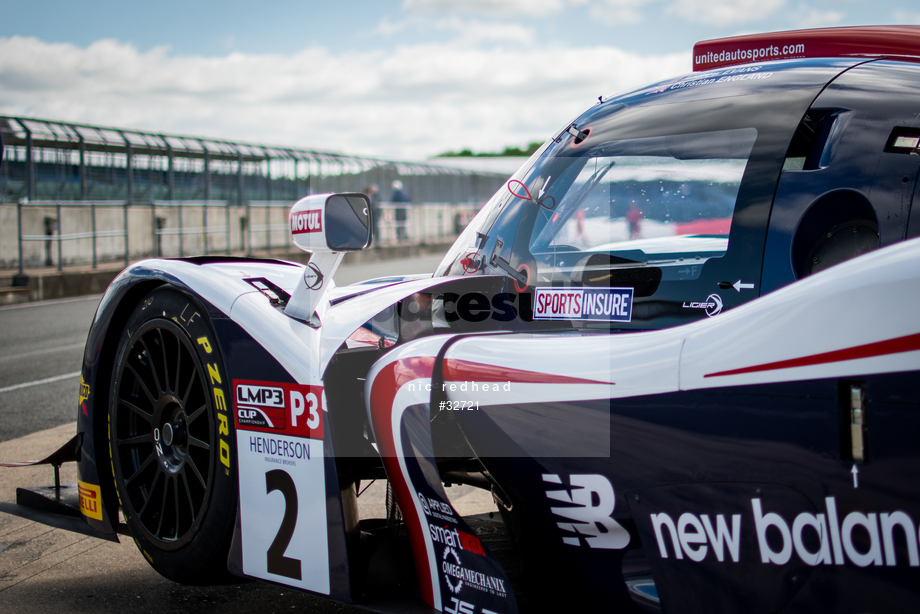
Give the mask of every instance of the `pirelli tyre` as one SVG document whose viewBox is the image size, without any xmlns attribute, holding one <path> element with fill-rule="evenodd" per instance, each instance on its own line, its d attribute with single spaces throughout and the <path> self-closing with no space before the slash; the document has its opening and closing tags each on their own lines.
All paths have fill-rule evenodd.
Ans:
<svg viewBox="0 0 920 614">
<path fill-rule="evenodd" d="M 109 399 L 109 439 L 113 474 L 124 518 L 142 554 L 159 573 L 174 581 L 189 584 L 219 583 L 228 580 L 227 554 L 235 520 L 237 496 L 232 425 L 228 408 L 229 385 L 216 338 L 205 309 L 195 299 L 170 287 L 161 287 L 148 294 L 133 310 L 122 333 L 118 347 Z"/>
</svg>

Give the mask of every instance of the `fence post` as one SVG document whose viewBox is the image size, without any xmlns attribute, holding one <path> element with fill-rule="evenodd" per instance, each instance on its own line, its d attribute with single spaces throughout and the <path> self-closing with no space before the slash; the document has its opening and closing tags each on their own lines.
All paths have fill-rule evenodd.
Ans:
<svg viewBox="0 0 920 614">
<path fill-rule="evenodd" d="M 36 183 L 34 163 L 34 152 L 32 132 L 26 124 L 22 121 L 17 119 L 17 121 L 23 129 L 26 134 L 26 165 L 27 197 L 29 201 L 34 200 Z"/>
<path fill-rule="evenodd" d="M 174 187 L 174 164 L 173 149 L 170 143 L 163 138 L 167 146 L 167 166 L 168 196 L 168 200 L 175 200 Z"/>
<path fill-rule="evenodd" d="M 92 267 L 95 271 L 97 267 L 97 238 L 96 234 L 97 230 L 96 221 L 96 206 L 94 201 L 90 204 L 91 209 L 92 243 Z"/>
<path fill-rule="evenodd" d="M 62 273 L 62 266 L 63 262 L 62 257 L 62 228 L 61 211 L 61 207 L 60 203 L 56 206 L 57 220 L 58 244 L 58 271 Z"/>
<path fill-rule="evenodd" d="M 19 267 L 18 275 L 21 279 L 25 278 L 24 270 L 23 253 L 22 226 L 22 202 L 20 199 L 17 203 L 17 214 L 18 236 Z"/>
<path fill-rule="evenodd" d="M 126 147 L 126 187 L 127 191 L 123 214 L 124 237 L 125 249 L 125 266 L 128 266 L 130 257 L 129 252 L 129 242 L 128 235 L 129 231 L 128 218 L 129 207 L 133 204 L 133 152 L 131 143 L 122 132 L 122 137 L 125 141 Z"/>
<path fill-rule="evenodd" d="M 246 255 L 251 257 L 252 253 L 252 234 L 251 211 L 250 203 L 247 200 L 246 207 Z"/>
<path fill-rule="evenodd" d="M 126 201 L 123 206 L 123 220 L 124 234 L 125 256 L 125 266 L 127 267 L 129 264 L 129 243 L 128 220 L 128 202 Z"/>
<path fill-rule="evenodd" d="M 158 237 L 157 232 L 157 228 L 156 207 L 155 203 L 152 199 L 150 203 L 151 213 L 151 236 L 152 242 L 151 253 L 151 257 L 155 258 L 160 257 L 157 241 Z"/>
<path fill-rule="evenodd" d="M 85 142 L 82 133 L 79 137 L 79 167 L 80 189 L 80 200 L 86 200 L 87 196 L 87 184 L 85 158 Z"/>
<path fill-rule="evenodd" d="M 184 232 L 183 225 L 182 204 L 181 200 L 177 202 L 179 226 L 179 237 L 180 257 L 184 257 Z"/>
<path fill-rule="evenodd" d="M 209 236 L 208 221 L 207 211 L 208 213 L 208 205 L 209 201 L 205 200 L 203 205 L 202 212 L 202 223 L 204 228 L 203 237 L 203 255 L 208 255 L 208 240 Z"/>
<path fill-rule="evenodd" d="M 226 201 L 226 252 L 228 256 L 231 254 L 231 232 L 230 223 L 231 217 L 230 202 L 229 197 Z"/>
<path fill-rule="evenodd" d="M 204 255 L 208 255 L 208 243 L 209 235 L 207 223 L 207 203 L 209 203 L 211 199 L 210 157 L 209 152 L 203 141 L 199 141 L 203 150 L 203 157 L 205 181 L 205 207 L 203 211 L 203 217 L 205 230 L 204 233 Z"/>
</svg>

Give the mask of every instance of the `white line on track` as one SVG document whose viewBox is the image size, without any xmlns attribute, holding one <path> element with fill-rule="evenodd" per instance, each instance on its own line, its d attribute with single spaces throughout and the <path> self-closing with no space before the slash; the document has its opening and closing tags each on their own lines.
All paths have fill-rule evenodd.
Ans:
<svg viewBox="0 0 920 614">
<path fill-rule="evenodd" d="M 8 392 L 24 388 L 51 383 L 67 379 L 76 377 L 81 375 L 81 371 L 75 372 L 34 381 L 1 388 L 0 389 L 0 393 Z"/>
<path fill-rule="evenodd" d="M 50 353 L 75 349 L 85 347 L 85 342 L 78 343 L 39 350 L 32 351 L 10 356 L 0 357 L 0 362 L 8 361 Z"/>
<path fill-rule="evenodd" d="M 23 303 L 5 306 L 0 307 L 0 312 L 4 311 L 46 306 L 73 302 L 77 302 L 94 300 L 99 301 L 103 295 L 91 295 L 87 296 L 61 299 L 56 299 Z"/>
</svg>

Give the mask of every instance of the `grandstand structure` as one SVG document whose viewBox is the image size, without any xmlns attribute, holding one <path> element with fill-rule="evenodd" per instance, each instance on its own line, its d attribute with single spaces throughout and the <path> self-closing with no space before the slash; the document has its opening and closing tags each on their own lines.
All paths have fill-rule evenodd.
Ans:
<svg viewBox="0 0 920 614">
<path fill-rule="evenodd" d="M 4 145 L 0 177 L 0 268 L 16 268 L 86 263 L 147 257 L 275 251 L 291 247 L 286 225 L 289 206 L 305 195 L 330 192 L 361 192 L 376 184 L 381 205 L 375 229 L 377 245 L 449 241 L 507 178 L 504 173 L 476 171 L 423 162 L 399 161 L 290 147 L 90 125 L 24 117 L 0 116 L 0 132 Z M 392 182 L 400 179 L 412 204 L 388 203 Z"/>
<path fill-rule="evenodd" d="M 0 116 L 0 133 L 6 148 L 0 173 L 0 197 L 4 203 L 22 200 L 123 200 L 131 204 L 167 200 L 221 200 L 238 206 L 249 201 L 295 200 L 305 195 L 333 191 L 361 191 L 369 184 L 379 185 L 384 197 L 394 179 L 402 180 L 414 202 L 474 202 L 487 200 L 505 178 L 502 174 L 477 172 L 417 162 L 402 162 L 290 147 L 275 146 L 19 117 Z"/>
</svg>

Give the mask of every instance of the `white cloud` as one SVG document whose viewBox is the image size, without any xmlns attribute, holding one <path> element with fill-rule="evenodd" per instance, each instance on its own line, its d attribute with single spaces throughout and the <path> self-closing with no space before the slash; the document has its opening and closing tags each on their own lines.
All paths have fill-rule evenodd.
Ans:
<svg viewBox="0 0 920 614">
<path fill-rule="evenodd" d="M 451 42 L 460 45 L 475 45 L 487 42 L 523 44 L 527 45 L 533 42 L 535 35 L 534 29 L 515 23 L 504 23 L 489 21 L 463 20 L 454 16 L 440 21 L 435 24 L 435 28 L 456 34 L 457 38 Z"/>
<path fill-rule="evenodd" d="M 841 11 L 829 10 L 821 10 L 800 5 L 799 9 L 793 12 L 795 25 L 799 28 L 814 28 L 832 26 L 839 23 L 846 18 L 846 13 Z"/>
<path fill-rule="evenodd" d="M 677 0 L 667 8 L 668 12 L 693 22 L 714 26 L 729 26 L 758 20 L 768 16 L 780 9 L 785 4 L 785 0 Z"/>
<path fill-rule="evenodd" d="M 920 24 L 920 12 L 916 11 L 908 11 L 901 9 L 892 12 L 892 17 L 895 23 L 903 25 L 913 25 Z"/>
<path fill-rule="evenodd" d="M 561 11 L 568 4 L 582 4 L 582 1 L 568 2 L 562 0 L 403 0 L 402 7 L 404 11 L 411 13 L 435 12 L 440 13 L 458 13 L 477 14 L 490 16 L 533 15 L 537 16 L 551 14 Z"/>
<path fill-rule="evenodd" d="M 688 54 L 644 57 L 607 46 L 573 48 L 519 45 L 481 49 L 458 43 L 407 45 L 388 51 L 336 53 L 314 46 L 289 55 L 231 53 L 222 57 L 180 56 L 163 47 L 140 53 L 134 46 L 111 40 L 100 40 L 87 47 L 48 43 L 32 38 L 0 38 L 0 109 L 9 114 L 289 145 L 390 157 L 422 156 L 466 147 L 487 151 L 544 138 L 593 103 L 596 98 L 689 70 Z"/>
<path fill-rule="evenodd" d="M 435 20 L 416 16 L 396 22 L 383 18 L 374 29 L 374 33 L 388 36 L 402 32 L 417 32 L 437 30 L 454 35 L 445 39 L 456 45 L 478 45 L 484 43 L 508 43 L 529 45 L 535 40 L 534 28 L 517 23 L 504 21 L 485 21 L 474 19 L 463 19 L 455 15 Z"/>
<path fill-rule="evenodd" d="M 391 35 L 404 30 L 409 25 L 408 21 L 402 21 L 396 22 L 390 21 L 385 15 L 374 29 L 374 32 L 383 35 Z"/>
<path fill-rule="evenodd" d="M 603 0 L 599 2 L 592 3 L 589 10 L 589 14 L 594 18 L 604 23 L 611 25 L 621 25 L 638 23 L 644 20 L 644 15 L 639 9 L 650 2 L 654 2 L 656 0 Z"/>
</svg>

